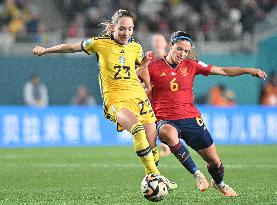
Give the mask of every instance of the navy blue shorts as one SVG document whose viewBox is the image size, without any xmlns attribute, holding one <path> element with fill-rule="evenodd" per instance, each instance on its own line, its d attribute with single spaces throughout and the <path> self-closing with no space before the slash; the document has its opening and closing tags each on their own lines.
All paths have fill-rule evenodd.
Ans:
<svg viewBox="0 0 277 205">
<path fill-rule="evenodd" d="M 156 126 L 158 134 L 159 132 L 160 127 L 165 124 L 169 124 L 176 128 L 178 132 L 178 137 L 184 140 L 188 146 L 197 151 L 200 150 L 210 147 L 213 143 L 213 140 L 209 132 L 206 127 L 202 118 L 198 117 L 196 118 L 191 118 L 176 120 L 162 120 L 158 121 Z M 159 138 L 159 134 L 156 135 L 158 135 Z"/>
</svg>

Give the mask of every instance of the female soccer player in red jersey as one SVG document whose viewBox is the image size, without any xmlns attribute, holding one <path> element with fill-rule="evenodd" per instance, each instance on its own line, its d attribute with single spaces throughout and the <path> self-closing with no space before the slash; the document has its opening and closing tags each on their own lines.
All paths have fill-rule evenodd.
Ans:
<svg viewBox="0 0 277 205">
<path fill-rule="evenodd" d="M 186 143 L 200 155 L 207 163 L 208 172 L 212 177 L 211 185 L 220 191 L 226 196 L 237 196 L 237 193 L 228 185 L 223 182 L 224 173 L 224 166 L 216 150 L 216 147 L 204 123 L 200 113 L 194 105 L 193 84 L 195 75 L 201 74 L 206 76 L 211 75 L 236 76 L 246 74 L 250 74 L 255 77 L 262 78 L 267 77 L 266 73 L 260 69 L 250 68 L 226 67 L 220 67 L 206 64 L 200 61 L 193 60 L 189 59 L 191 54 L 192 42 L 191 38 L 186 32 L 178 31 L 171 36 L 168 55 L 162 59 L 148 64 L 148 73 L 146 69 L 140 74 L 147 87 L 152 93 L 152 104 L 157 120 L 157 132 L 160 140 L 168 145 L 171 151 L 182 164 L 187 168 L 187 161 L 191 158 L 188 151 L 179 138 L 183 139 Z"/>
</svg>

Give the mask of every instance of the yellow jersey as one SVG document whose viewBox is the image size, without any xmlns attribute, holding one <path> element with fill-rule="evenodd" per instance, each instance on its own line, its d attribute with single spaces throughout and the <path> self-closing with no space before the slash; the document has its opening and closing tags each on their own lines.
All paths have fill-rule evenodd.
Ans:
<svg viewBox="0 0 277 205">
<path fill-rule="evenodd" d="M 136 73 L 136 64 L 140 64 L 143 57 L 143 53 L 141 45 L 132 38 L 130 40 L 128 44 L 122 45 L 115 42 L 112 35 L 101 36 L 93 37 L 81 43 L 83 51 L 90 55 L 95 53 L 97 57 L 99 66 L 100 67 L 99 78 L 100 87 L 103 99 L 105 104 L 107 103 L 109 104 L 113 102 L 127 101 L 134 98 L 138 98 L 138 97 L 143 99 L 147 97 L 141 85 L 140 85 L 138 77 Z"/>
</svg>

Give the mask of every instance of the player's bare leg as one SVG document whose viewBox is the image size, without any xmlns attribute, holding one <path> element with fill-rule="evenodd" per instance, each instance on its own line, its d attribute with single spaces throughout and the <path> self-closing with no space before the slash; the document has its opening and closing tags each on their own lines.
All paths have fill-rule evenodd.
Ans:
<svg viewBox="0 0 277 205">
<path fill-rule="evenodd" d="M 170 155 L 171 152 L 170 149 L 166 144 L 162 143 L 160 145 L 161 151 L 160 152 L 160 156 L 165 157 L 169 155 Z"/>
<path fill-rule="evenodd" d="M 209 172 L 213 179 L 211 183 L 211 186 L 215 188 L 221 192 L 226 196 L 237 196 L 239 195 L 235 192 L 233 188 L 232 188 L 228 185 L 224 183 L 223 179 L 224 175 L 224 167 L 217 153 L 216 148 L 214 144 L 213 144 L 209 147 L 198 151 L 198 152 L 201 156 L 207 163 L 207 167 Z"/>
</svg>

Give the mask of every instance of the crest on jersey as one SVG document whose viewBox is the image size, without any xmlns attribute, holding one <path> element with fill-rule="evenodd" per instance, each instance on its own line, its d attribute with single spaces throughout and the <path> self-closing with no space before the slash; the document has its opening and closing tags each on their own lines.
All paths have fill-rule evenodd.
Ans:
<svg viewBox="0 0 277 205">
<path fill-rule="evenodd" d="M 112 105 L 110 108 L 110 112 L 113 114 L 115 114 L 117 111 L 117 109 L 115 105 Z"/>
<path fill-rule="evenodd" d="M 188 71 L 187 67 L 182 67 L 181 66 L 180 71 L 183 76 L 186 76 L 188 73 L 187 69 Z"/>
<path fill-rule="evenodd" d="M 126 60 L 125 56 L 120 56 L 119 59 L 119 63 L 120 65 L 124 65 L 126 61 Z"/>
<path fill-rule="evenodd" d="M 159 75 L 161 76 L 165 76 L 167 75 L 163 72 Z"/>
<path fill-rule="evenodd" d="M 170 74 L 174 76 L 178 74 L 174 72 L 172 72 L 172 73 Z"/>
</svg>

